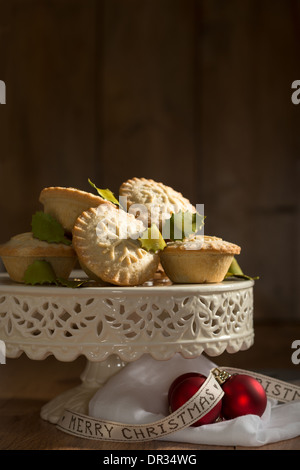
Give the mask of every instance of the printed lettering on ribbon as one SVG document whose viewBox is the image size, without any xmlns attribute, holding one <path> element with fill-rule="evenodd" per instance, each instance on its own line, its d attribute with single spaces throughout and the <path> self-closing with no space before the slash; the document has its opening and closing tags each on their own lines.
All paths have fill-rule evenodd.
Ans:
<svg viewBox="0 0 300 470">
<path fill-rule="evenodd" d="M 119 441 L 138 442 L 155 440 L 172 433 L 187 428 L 207 414 L 222 398 L 224 393 L 216 378 L 213 373 L 213 369 L 202 386 L 192 398 L 181 407 L 171 414 L 160 420 L 152 423 L 136 425 L 120 423 L 111 421 L 98 419 L 75 412 L 71 410 L 65 410 L 57 426 L 61 430 L 67 433 L 81 437 L 91 439 L 107 441 Z M 300 399 L 300 387 L 296 385 L 284 382 L 264 375 L 235 368 L 222 367 L 218 367 L 219 370 L 223 370 L 231 374 L 243 374 L 250 375 L 261 383 L 265 390 L 268 397 L 284 403 Z"/>
<path fill-rule="evenodd" d="M 65 410 L 57 426 L 58 428 L 67 433 L 86 438 L 101 440 L 126 441 L 137 442 L 154 440 L 185 428 L 189 426 L 208 413 L 218 402 L 222 397 L 224 392 L 211 372 L 207 379 L 195 395 L 180 408 L 162 420 L 147 424 L 136 425 L 119 423 L 95 418 L 77 413 L 71 410 Z"/>
<path fill-rule="evenodd" d="M 275 399 L 280 402 L 286 403 L 291 401 L 295 401 L 300 399 L 300 387 L 294 384 L 292 384 L 261 374 L 253 372 L 249 372 L 241 369 L 224 367 L 218 368 L 224 370 L 230 374 L 245 374 L 251 376 L 261 383 L 268 397 Z"/>
</svg>

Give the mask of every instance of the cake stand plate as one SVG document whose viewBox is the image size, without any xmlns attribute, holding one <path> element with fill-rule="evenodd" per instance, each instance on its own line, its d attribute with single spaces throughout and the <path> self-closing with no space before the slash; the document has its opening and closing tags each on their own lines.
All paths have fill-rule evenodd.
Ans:
<svg viewBox="0 0 300 470">
<path fill-rule="evenodd" d="M 157 360 L 167 360 L 179 353 L 186 358 L 193 358 L 205 353 L 210 356 L 218 356 L 225 351 L 232 353 L 247 349 L 253 344 L 254 337 L 253 322 L 253 280 L 227 280 L 219 284 L 195 284 L 173 285 L 165 278 L 134 287 L 101 286 L 93 285 L 76 289 L 51 286 L 28 286 L 12 282 L 6 274 L 0 274 L 0 338 L 5 344 L 7 358 L 17 358 L 24 352 L 30 359 L 42 360 L 52 354 L 60 361 L 72 361 L 82 355 L 88 360 L 81 378 L 82 384 L 49 401 L 41 410 L 41 417 L 49 422 L 57 423 L 64 409 L 68 408 L 86 414 L 90 398 L 106 381 L 127 363 L 138 359 L 144 354 L 149 354 Z M 84 276 L 81 272 L 75 272 L 74 277 Z"/>
</svg>

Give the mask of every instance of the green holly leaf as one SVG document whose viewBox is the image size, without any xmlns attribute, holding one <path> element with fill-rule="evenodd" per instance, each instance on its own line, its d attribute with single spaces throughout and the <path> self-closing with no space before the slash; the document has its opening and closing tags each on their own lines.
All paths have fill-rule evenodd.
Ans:
<svg viewBox="0 0 300 470">
<path fill-rule="evenodd" d="M 108 189 L 101 189 L 97 188 L 95 184 L 89 179 L 88 180 L 89 184 L 95 189 L 102 198 L 119 206 L 120 206 L 119 202 L 115 197 L 113 193 Z"/>
<path fill-rule="evenodd" d="M 182 240 L 199 231 L 203 226 L 205 217 L 196 212 L 197 213 L 192 213 L 188 211 L 184 212 L 180 210 L 177 214 L 173 213 L 170 219 L 165 220 L 163 224 L 162 231 L 164 238 L 174 241 L 178 240 Z"/>
<path fill-rule="evenodd" d="M 56 276 L 53 268 L 50 263 L 44 260 L 37 260 L 30 264 L 24 274 L 24 280 L 25 284 L 29 284 L 33 285 L 40 284 L 56 284 Z"/>
<path fill-rule="evenodd" d="M 147 251 L 155 252 L 164 249 L 166 245 L 166 243 L 160 232 L 158 228 L 154 223 L 152 226 L 147 228 L 139 239 L 143 248 Z"/>
<path fill-rule="evenodd" d="M 236 259 L 237 258 L 234 258 L 231 264 L 225 277 L 225 279 L 234 277 L 239 279 L 250 280 L 257 280 L 259 279 L 258 275 L 257 277 L 251 277 L 243 273 L 243 272 Z"/>
<path fill-rule="evenodd" d="M 51 243 L 62 243 L 67 245 L 71 245 L 71 241 L 65 237 L 65 233 L 63 228 L 61 224 L 52 216 L 41 211 L 37 211 L 32 217 L 31 225 L 34 238 Z"/>
</svg>

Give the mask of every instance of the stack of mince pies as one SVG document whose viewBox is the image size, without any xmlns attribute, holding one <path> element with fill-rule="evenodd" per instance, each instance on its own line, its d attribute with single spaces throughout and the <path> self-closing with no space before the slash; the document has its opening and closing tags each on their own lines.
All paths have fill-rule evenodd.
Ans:
<svg viewBox="0 0 300 470">
<path fill-rule="evenodd" d="M 73 188 L 49 187 L 42 190 L 39 199 L 43 207 L 42 213 L 59 225 L 65 236 L 64 240 L 47 238 L 42 239 L 33 231 L 14 236 L 6 243 L 0 245 L 0 256 L 11 279 L 16 282 L 24 282 L 25 274 L 34 261 L 45 261 L 50 264 L 57 278 L 68 279 L 77 263 L 90 279 L 102 285 L 138 286 L 153 279 L 158 272 L 163 273 L 172 283 L 218 283 L 223 281 L 234 258 L 241 250 L 239 246 L 216 237 L 203 235 L 195 230 L 175 240 L 169 233 L 167 237 L 163 237 L 165 224 L 169 223 L 174 215 L 183 214 L 196 214 L 196 207 L 180 193 L 162 183 L 149 179 L 135 177 L 124 182 L 119 189 L 119 203 L 109 190 L 99 190 L 93 185 L 98 195 Z M 153 226 L 161 243 L 152 243 L 151 235 Z M 145 242 L 149 233 L 150 241 Z M 40 226 L 44 223 L 41 217 Z"/>
</svg>

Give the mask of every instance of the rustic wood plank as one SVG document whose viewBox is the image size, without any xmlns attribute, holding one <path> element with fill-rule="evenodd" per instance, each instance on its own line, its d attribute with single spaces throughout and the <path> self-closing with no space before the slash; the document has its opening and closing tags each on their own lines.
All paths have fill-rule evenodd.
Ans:
<svg viewBox="0 0 300 470">
<path fill-rule="evenodd" d="M 247 350 L 238 352 L 237 354 L 225 353 L 215 359 L 216 363 L 220 365 L 242 368 L 248 370 L 260 370 L 263 374 L 264 371 L 272 369 L 280 371 L 288 371 L 294 379 L 300 378 L 299 365 L 292 363 L 292 354 L 294 350 L 291 347 L 294 340 L 300 338 L 300 325 L 296 324 L 274 324 L 255 322 L 254 327 L 254 343 L 252 347 Z"/>
<path fill-rule="evenodd" d="M 117 192 L 120 184 L 127 179 L 136 176 L 151 178 L 169 184 L 190 198 L 195 202 L 196 175 L 194 171 L 195 158 L 194 133 L 195 43 L 194 2 L 187 2 L 180 0 L 145 0 L 141 2 L 137 0 L 107 0 L 98 12 L 98 48 L 101 52 L 102 66 L 99 70 L 98 85 L 98 153 L 101 157 L 101 164 L 98 169 L 98 179 Z"/>
<path fill-rule="evenodd" d="M 17 233 L 30 230 L 31 215 L 39 207 L 38 198 L 40 191 L 44 186 L 76 186 L 83 189 L 88 186 L 87 178 L 93 176 L 95 161 L 94 147 L 95 117 L 94 94 L 95 90 L 95 1 L 91 0 L 84 2 L 80 0 L 28 1 L 13 0 L 1 3 L 1 20 L 4 24 L 0 51 L 6 50 L 1 60 L 1 70 L 5 71 L 5 79 L 7 83 L 7 104 L 1 107 L 0 123 L 1 140 L 0 197 L 2 204 L 1 211 L 3 219 L 0 236 L 0 242 L 4 242 L 11 236 Z M 6 3 L 7 15 L 2 19 L 3 3 Z"/>
<path fill-rule="evenodd" d="M 40 206 L 37 201 L 40 188 L 49 185 L 69 185 L 88 190 L 87 177 L 94 177 L 98 184 L 117 190 L 122 181 L 133 176 L 145 176 L 161 180 L 181 191 L 194 202 L 205 203 L 206 231 L 242 245 L 241 263 L 246 272 L 262 277 L 255 287 L 255 316 L 262 319 L 300 320 L 300 301 L 297 292 L 300 278 L 299 247 L 299 108 L 290 103 L 291 82 L 299 76 L 299 1 L 290 2 L 253 0 L 220 2 L 216 0 L 143 0 L 87 0 L 26 0 L 0 0 L 0 78 L 7 82 L 7 104 L 0 107 L 0 205 L 2 217 L 0 244 L 16 233 L 30 229 L 31 214 Z"/>
<path fill-rule="evenodd" d="M 298 180 L 297 153 L 299 146 L 299 134 L 300 114 L 295 112 L 290 99 L 290 87 L 294 77 L 299 75 L 299 49 L 295 35 L 289 2 L 251 1 L 232 0 L 224 5 L 221 1 L 204 1 L 198 3 L 202 6 L 198 53 L 200 64 L 198 68 L 202 80 L 198 106 L 201 129 L 199 140 L 202 153 L 200 190 L 205 204 L 206 220 L 206 231 L 242 245 L 242 252 L 239 259 L 245 272 L 262 277 L 255 287 L 256 299 L 256 316 L 260 318 L 293 320 L 300 317 L 296 284 L 300 284 L 296 253 L 299 236 L 298 218 L 299 200 L 296 189 Z"/>
</svg>

